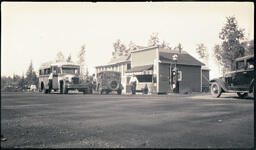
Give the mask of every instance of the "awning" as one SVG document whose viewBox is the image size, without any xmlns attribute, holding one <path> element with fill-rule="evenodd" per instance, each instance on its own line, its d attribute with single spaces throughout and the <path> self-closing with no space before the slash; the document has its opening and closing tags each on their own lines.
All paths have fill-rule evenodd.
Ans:
<svg viewBox="0 0 256 150">
<path fill-rule="evenodd" d="M 147 65 L 143 66 L 140 66 L 134 67 L 129 70 L 126 71 L 126 75 L 133 75 L 131 74 L 140 75 L 152 75 L 153 73 L 153 65 Z"/>
</svg>

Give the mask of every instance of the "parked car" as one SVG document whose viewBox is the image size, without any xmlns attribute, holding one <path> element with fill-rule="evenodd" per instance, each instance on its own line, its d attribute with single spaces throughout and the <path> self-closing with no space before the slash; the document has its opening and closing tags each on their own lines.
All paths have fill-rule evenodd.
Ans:
<svg viewBox="0 0 256 150">
<path fill-rule="evenodd" d="M 255 65 L 254 55 L 248 55 L 250 56 L 246 56 L 239 58 L 237 58 L 234 63 L 235 69 L 228 73 L 223 77 L 218 78 L 210 80 L 211 92 L 212 95 L 216 97 L 220 97 L 222 93 L 226 92 L 229 93 L 237 93 L 237 95 L 241 98 L 246 97 L 248 94 L 253 92 L 254 95 L 254 84 L 255 84 L 254 79 L 254 63 Z"/>
<path fill-rule="evenodd" d="M 97 92 L 98 90 L 99 94 L 103 94 L 103 93 L 107 94 L 113 91 L 116 91 L 119 96 L 122 92 L 123 86 L 122 88 L 121 79 L 121 74 L 120 72 L 110 71 L 104 71 L 97 74 L 97 82 L 96 80 L 97 88 Z"/>
</svg>

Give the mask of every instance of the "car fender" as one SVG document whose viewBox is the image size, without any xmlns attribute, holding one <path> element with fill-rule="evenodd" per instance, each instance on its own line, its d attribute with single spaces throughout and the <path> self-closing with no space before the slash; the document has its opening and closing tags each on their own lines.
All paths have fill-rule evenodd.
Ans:
<svg viewBox="0 0 256 150">
<path fill-rule="evenodd" d="M 253 92 L 252 91 L 255 83 L 253 78 L 252 80 L 249 87 L 249 92 Z"/>
<path fill-rule="evenodd" d="M 228 91 L 228 90 L 225 85 L 224 81 L 218 78 L 216 78 L 211 80 L 210 81 L 210 85 L 214 82 L 215 82 L 221 87 L 224 92 L 227 91 Z"/>
</svg>

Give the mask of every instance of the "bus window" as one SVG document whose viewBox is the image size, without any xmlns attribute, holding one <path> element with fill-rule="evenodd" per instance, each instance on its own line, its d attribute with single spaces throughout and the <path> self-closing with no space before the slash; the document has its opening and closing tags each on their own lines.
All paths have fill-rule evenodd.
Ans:
<svg viewBox="0 0 256 150">
<path fill-rule="evenodd" d="M 44 74 L 46 75 L 51 73 L 51 68 L 46 68 L 48 69 L 44 69 Z"/>
<path fill-rule="evenodd" d="M 65 68 L 63 67 L 62 69 L 63 73 L 71 74 L 75 74 L 76 72 L 79 73 L 79 69 L 77 68 Z"/>
</svg>

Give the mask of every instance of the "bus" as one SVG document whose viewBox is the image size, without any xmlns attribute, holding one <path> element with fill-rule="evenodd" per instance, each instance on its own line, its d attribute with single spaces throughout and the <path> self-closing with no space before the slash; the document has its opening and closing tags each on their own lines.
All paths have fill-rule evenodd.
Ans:
<svg viewBox="0 0 256 150">
<path fill-rule="evenodd" d="M 38 81 L 39 87 L 38 85 L 39 89 L 42 93 L 50 93 L 53 91 L 58 92 L 62 94 L 67 94 L 69 90 L 79 90 L 77 91 L 82 92 L 85 94 L 91 94 L 92 92 L 92 83 L 88 82 L 84 82 L 83 84 L 79 78 L 80 74 L 80 66 L 77 64 L 69 62 L 59 62 L 57 63 L 44 63 L 44 64 L 40 66 L 39 71 L 39 83 Z"/>
</svg>

